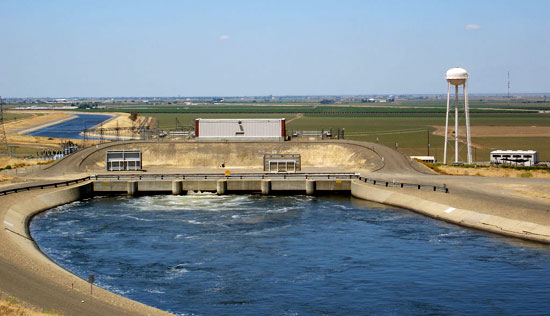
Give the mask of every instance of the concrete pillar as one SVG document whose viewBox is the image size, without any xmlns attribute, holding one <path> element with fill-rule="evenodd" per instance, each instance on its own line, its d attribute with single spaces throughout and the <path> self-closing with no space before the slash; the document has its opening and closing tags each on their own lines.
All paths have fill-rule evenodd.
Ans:
<svg viewBox="0 0 550 316">
<path fill-rule="evenodd" d="M 271 180 L 265 179 L 261 181 L 261 194 L 265 195 L 269 195 L 271 191 Z"/>
<path fill-rule="evenodd" d="M 220 195 L 226 194 L 227 190 L 227 180 L 225 179 L 221 179 L 217 181 L 217 194 Z"/>
<path fill-rule="evenodd" d="M 175 195 L 180 195 L 182 192 L 182 181 L 180 180 L 176 180 L 172 182 L 172 194 Z"/>
<path fill-rule="evenodd" d="M 314 194 L 316 186 L 315 180 L 309 180 L 309 179 L 305 181 L 306 193 L 307 195 L 311 195 Z"/>
<path fill-rule="evenodd" d="M 138 190 L 138 182 L 136 181 L 128 181 L 127 184 L 127 194 L 130 196 L 135 196 Z"/>
</svg>

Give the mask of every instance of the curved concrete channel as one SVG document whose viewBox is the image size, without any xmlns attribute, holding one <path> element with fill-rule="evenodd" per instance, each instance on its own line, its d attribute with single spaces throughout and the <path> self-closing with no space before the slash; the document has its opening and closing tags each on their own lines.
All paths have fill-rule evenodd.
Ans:
<svg viewBox="0 0 550 316">
<path fill-rule="evenodd" d="M 146 150 L 152 149 L 172 153 L 176 150 L 198 151 L 205 150 L 205 146 L 212 146 L 210 153 L 221 150 L 233 162 L 248 156 L 248 163 L 256 164 L 261 153 L 258 148 L 267 146 L 270 151 L 286 152 L 295 150 L 312 151 L 305 155 L 306 166 L 315 164 L 314 152 L 319 152 L 319 146 L 339 151 L 347 159 L 338 166 L 340 171 L 359 171 L 364 176 L 381 179 L 431 185 L 445 185 L 451 192 L 446 193 L 395 186 L 377 186 L 356 180 L 348 180 L 347 189 L 354 197 L 404 208 L 456 224 L 501 234 L 539 242 L 550 243 L 550 203 L 542 199 L 530 199 L 509 194 L 514 190 L 496 189 L 503 186 L 519 184 L 548 185 L 544 180 L 528 179 L 483 179 L 479 177 L 445 177 L 436 175 L 389 148 L 375 144 L 354 142 L 312 142 L 280 144 L 217 144 L 125 142 L 106 144 L 86 149 L 63 160 L 34 175 L 36 182 L 49 181 L 53 178 L 74 178 L 102 170 L 101 160 L 107 148 L 128 148 Z M 167 315 L 168 313 L 128 299 L 96 287 L 90 297 L 90 284 L 55 264 L 41 252 L 30 236 L 28 226 L 30 219 L 38 213 L 54 207 L 90 196 L 95 188 L 92 180 L 83 184 L 5 195 L 0 197 L 0 218 L 4 227 L 0 234 L 0 291 L 13 295 L 28 303 L 50 310 L 56 310 L 66 315 Z M 332 162 L 342 158 L 337 155 L 333 156 L 325 154 L 320 168 L 308 167 L 319 172 L 326 171 Z M 157 172 L 163 168 L 150 159 L 153 171 Z M 258 181 L 256 190 L 264 191 L 266 183 Z M 174 159 L 166 168 L 174 168 L 176 163 Z M 299 184 L 307 192 L 308 184 Z M 215 166 L 206 164 L 202 168 L 215 168 Z M 171 181 L 167 186 L 172 190 L 173 186 Z M 254 172 L 260 167 L 253 165 Z M 222 173 L 224 169 L 217 169 L 218 173 Z"/>
</svg>

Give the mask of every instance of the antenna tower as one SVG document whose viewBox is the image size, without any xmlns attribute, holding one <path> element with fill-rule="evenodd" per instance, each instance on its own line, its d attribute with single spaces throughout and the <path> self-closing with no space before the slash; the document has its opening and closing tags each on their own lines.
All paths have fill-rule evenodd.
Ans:
<svg viewBox="0 0 550 316">
<path fill-rule="evenodd" d="M 0 141 L 5 147 L 6 153 L 10 155 L 11 157 L 11 152 L 9 147 L 8 145 L 6 133 L 5 131 L 4 120 L 3 102 L 1 96 L 0 97 L 0 122 L 1 126 L 0 137 Z"/>
</svg>

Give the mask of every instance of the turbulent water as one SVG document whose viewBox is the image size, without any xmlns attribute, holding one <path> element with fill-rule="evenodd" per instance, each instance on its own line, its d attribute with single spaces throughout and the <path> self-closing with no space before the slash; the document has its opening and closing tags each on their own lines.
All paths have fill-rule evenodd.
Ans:
<svg viewBox="0 0 550 316">
<path fill-rule="evenodd" d="M 78 114 L 76 118 L 57 124 L 47 127 L 38 130 L 30 133 L 27 135 L 38 136 L 59 138 L 72 139 L 81 139 L 84 137 L 79 134 L 86 129 L 91 128 L 96 125 L 110 118 L 110 115 L 86 114 Z"/>
<path fill-rule="evenodd" d="M 402 210 L 391 209 L 349 198 L 290 196 L 229 195 L 196 194 L 183 196 L 109 197 L 86 200 L 59 207 L 37 217 L 31 223 L 32 235 L 45 253 L 62 266 L 85 279 L 92 272 L 100 286 L 141 302 L 182 315 L 510 315 L 542 315 L 550 312 L 550 248 L 449 225 Z"/>
</svg>

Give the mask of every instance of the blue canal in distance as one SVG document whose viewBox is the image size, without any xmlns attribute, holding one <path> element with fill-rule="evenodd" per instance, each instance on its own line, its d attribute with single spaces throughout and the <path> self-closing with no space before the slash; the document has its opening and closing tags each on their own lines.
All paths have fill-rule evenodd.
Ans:
<svg viewBox="0 0 550 316">
<path fill-rule="evenodd" d="M 79 134 L 86 129 L 88 129 L 105 121 L 112 117 L 109 115 L 85 114 L 75 114 L 77 117 L 68 121 L 57 124 L 47 127 L 41 129 L 27 134 L 33 136 L 39 136 L 56 138 L 73 139 L 83 139 L 83 136 Z"/>
<path fill-rule="evenodd" d="M 38 216 L 30 224 L 31 233 L 42 250 L 57 263 L 84 279 L 94 273 L 98 285 L 135 300 L 181 315 L 542 315 L 550 313 L 550 248 L 451 225 L 406 211 L 345 197 L 276 196 L 192 194 L 183 196 L 105 197 L 81 201 L 59 207 Z"/>
</svg>

